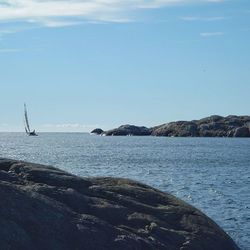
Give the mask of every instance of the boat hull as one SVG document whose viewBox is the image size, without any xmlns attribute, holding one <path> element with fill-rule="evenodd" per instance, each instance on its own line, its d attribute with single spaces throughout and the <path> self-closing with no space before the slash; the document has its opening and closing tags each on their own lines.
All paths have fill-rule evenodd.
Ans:
<svg viewBox="0 0 250 250">
<path fill-rule="evenodd" d="M 36 133 L 32 132 L 28 133 L 29 136 L 38 136 Z"/>
</svg>

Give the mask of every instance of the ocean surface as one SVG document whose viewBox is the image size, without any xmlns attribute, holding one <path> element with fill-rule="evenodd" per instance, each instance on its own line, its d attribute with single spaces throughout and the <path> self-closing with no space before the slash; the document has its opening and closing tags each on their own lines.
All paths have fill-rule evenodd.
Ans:
<svg viewBox="0 0 250 250">
<path fill-rule="evenodd" d="M 0 133 L 0 157 L 11 158 L 52 165 L 80 176 L 106 176 L 125 177 L 140 181 L 159 189 L 170 193 L 188 202 L 201 210 L 221 226 L 234 240 L 242 250 L 250 249 L 250 139 L 228 138 L 176 138 L 154 137 L 104 137 L 80 133 L 40 133 L 38 137 L 29 137 L 22 133 Z"/>
</svg>

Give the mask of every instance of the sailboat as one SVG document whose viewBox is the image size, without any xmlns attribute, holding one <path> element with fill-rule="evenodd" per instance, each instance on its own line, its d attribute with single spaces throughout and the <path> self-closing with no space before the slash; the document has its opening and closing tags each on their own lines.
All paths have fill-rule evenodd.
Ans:
<svg viewBox="0 0 250 250">
<path fill-rule="evenodd" d="M 37 135 L 34 129 L 32 132 L 30 129 L 28 118 L 27 109 L 25 102 L 24 105 L 24 122 L 26 134 L 30 136 L 37 136 Z"/>
</svg>

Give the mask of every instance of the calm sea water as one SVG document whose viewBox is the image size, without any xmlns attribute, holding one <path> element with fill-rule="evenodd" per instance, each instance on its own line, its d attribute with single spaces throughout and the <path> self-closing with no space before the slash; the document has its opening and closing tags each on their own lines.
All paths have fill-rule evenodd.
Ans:
<svg viewBox="0 0 250 250">
<path fill-rule="evenodd" d="M 80 133 L 42 133 L 37 137 L 28 137 L 22 133 L 0 133 L 0 156 L 10 158 L 25 160 L 33 162 L 53 165 L 80 176 L 104 176 L 127 177 L 140 181 L 172 194 L 184 200 L 200 209 L 219 224 L 235 241 L 243 250 L 250 249 L 250 139 L 222 138 L 175 138 L 153 137 L 103 137 Z"/>
</svg>

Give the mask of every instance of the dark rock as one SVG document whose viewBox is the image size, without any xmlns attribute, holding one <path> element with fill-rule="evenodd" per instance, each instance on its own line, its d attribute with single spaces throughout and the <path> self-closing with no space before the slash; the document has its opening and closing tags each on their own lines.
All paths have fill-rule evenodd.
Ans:
<svg viewBox="0 0 250 250">
<path fill-rule="evenodd" d="M 104 131 L 102 129 L 98 128 L 95 129 L 90 132 L 93 134 L 101 135 L 99 134 L 102 134 Z"/>
<path fill-rule="evenodd" d="M 151 131 L 146 127 L 142 126 L 142 127 L 131 125 L 123 125 L 118 128 L 112 130 L 106 131 L 102 134 L 109 136 L 147 136 L 151 134 Z"/>
<path fill-rule="evenodd" d="M 248 127 L 240 127 L 236 129 L 233 136 L 236 137 L 248 137 L 250 136 L 250 132 Z"/>
<path fill-rule="evenodd" d="M 0 243 L 1 249 L 7 250 L 69 250 L 86 250 L 149 250 L 160 249 L 205 250 L 218 249 L 229 250 L 238 249 L 233 240 L 209 218 L 193 207 L 170 195 L 140 183 L 126 179 L 104 178 L 83 178 L 77 177 L 56 168 L 12 160 L 0 159 Z"/>
</svg>

